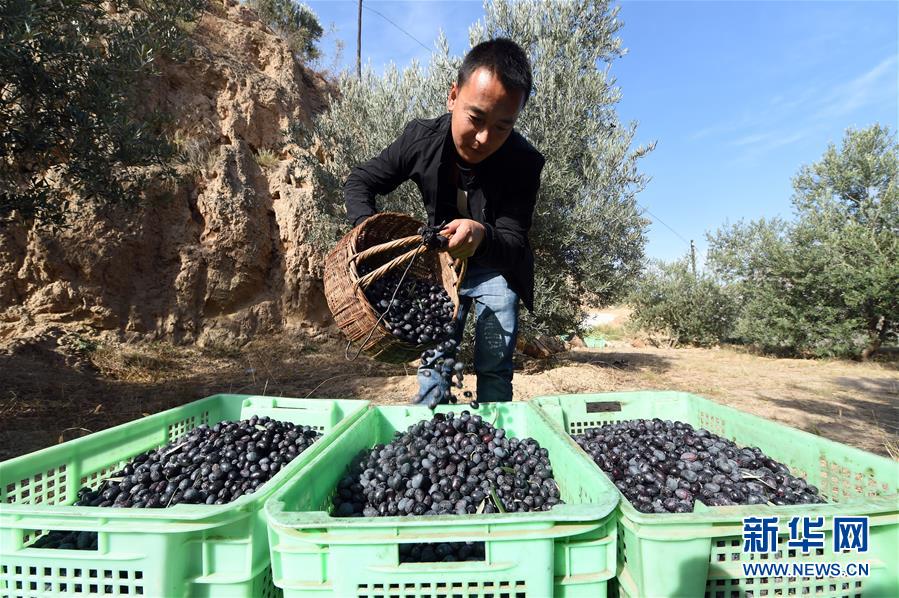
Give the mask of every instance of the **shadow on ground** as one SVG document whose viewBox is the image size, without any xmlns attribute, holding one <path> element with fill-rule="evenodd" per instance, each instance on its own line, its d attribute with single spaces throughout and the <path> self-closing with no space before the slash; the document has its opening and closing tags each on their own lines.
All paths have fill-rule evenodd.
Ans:
<svg viewBox="0 0 899 598">
<path fill-rule="evenodd" d="M 538 373 L 565 366 L 582 364 L 626 372 L 649 372 L 660 374 L 670 369 L 672 361 L 658 355 L 638 352 L 620 351 L 595 351 L 574 349 L 568 352 L 562 353 L 545 360 L 528 360 L 522 363 L 521 371 L 530 374 Z"/>
<path fill-rule="evenodd" d="M 790 384 L 791 388 L 812 396 L 821 396 L 821 400 L 800 398 L 793 396 L 786 398 L 767 398 L 772 402 L 781 406 L 839 420 L 872 420 L 878 422 L 882 427 L 891 429 L 893 433 L 899 432 L 899 381 L 885 378 L 851 377 L 839 377 L 831 380 L 837 386 L 847 390 L 822 394 L 799 384 Z"/>
<path fill-rule="evenodd" d="M 860 377 L 837 377 L 832 380 L 837 385 L 854 391 L 863 392 L 867 394 L 883 396 L 886 399 L 893 401 L 894 405 L 899 409 L 899 378 L 894 379 L 882 378 Z"/>
<path fill-rule="evenodd" d="M 36 343 L 0 352 L 0 459 L 7 459 L 218 393 L 263 394 L 277 396 L 370 399 L 382 404 L 406 403 L 414 394 L 414 366 L 384 364 L 362 356 L 351 364 L 345 360 L 343 343 L 332 341 L 313 345 L 296 338 L 266 338 L 235 351 L 147 344 L 100 348 L 76 358 Z M 825 364 L 800 377 L 792 373 L 785 386 L 793 392 L 762 393 L 754 386 L 761 371 L 777 367 L 769 360 L 741 363 L 720 380 L 720 366 L 732 355 L 724 351 L 676 354 L 617 347 L 613 350 L 574 350 L 543 361 L 516 357 L 516 375 L 530 396 L 576 392 L 669 388 L 695 392 L 744 410 L 754 411 L 740 402 L 746 397 L 759 415 L 855 446 L 895 457 L 899 454 L 899 404 L 893 379 L 879 377 L 877 368 L 838 378 Z M 713 379 L 715 392 L 701 391 Z"/>
<path fill-rule="evenodd" d="M 794 410 L 817 417 L 819 422 L 804 429 L 809 432 L 851 445 L 858 444 L 858 435 L 866 435 L 877 440 L 876 452 L 896 458 L 895 438 L 899 432 L 899 396 L 882 390 L 890 388 L 891 380 L 875 379 L 856 379 L 842 378 L 847 383 L 840 383 L 848 391 L 833 393 L 820 399 L 799 397 L 795 395 L 784 397 L 765 397 L 767 401 L 779 408 Z M 801 385 L 792 385 L 798 390 L 804 390 Z"/>
<path fill-rule="evenodd" d="M 188 356 L 166 362 L 166 371 L 152 379 L 140 381 L 116 379 L 102 375 L 88 360 L 75 364 L 55 351 L 32 347 L 13 355 L 0 354 L 0 460 L 4 460 L 184 404 L 217 393 L 264 394 L 275 396 L 338 398 L 363 398 L 360 378 L 404 375 L 404 366 L 384 364 L 362 357 L 351 364 L 345 360 L 342 347 L 334 346 L 317 347 L 315 353 L 291 351 L 289 344 L 212 361 L 217 367 L 204 364 L 196 374 Z"/>
</svg>

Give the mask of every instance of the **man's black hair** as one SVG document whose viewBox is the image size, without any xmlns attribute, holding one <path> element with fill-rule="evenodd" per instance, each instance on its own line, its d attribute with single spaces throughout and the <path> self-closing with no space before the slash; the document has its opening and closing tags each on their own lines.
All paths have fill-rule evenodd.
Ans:
<svg viewBox="0 0 899 598">
<path fill-rule="evenodd" d="M 530 64 L 527 56 L 523 49 L 515 42 L 507 38 L 497 38 L 480 43 L 472 48 L 465 57 L 458 72 L 457 81 L 457 86 L 461 88 L 469 78 L 473 72 L 479 68 L 486 68 L 498 78 L 506 89 L 522 91 L 524 95 L 523 105 L 526 104 L 532 89 L 532 74 Z"/>
</svg>

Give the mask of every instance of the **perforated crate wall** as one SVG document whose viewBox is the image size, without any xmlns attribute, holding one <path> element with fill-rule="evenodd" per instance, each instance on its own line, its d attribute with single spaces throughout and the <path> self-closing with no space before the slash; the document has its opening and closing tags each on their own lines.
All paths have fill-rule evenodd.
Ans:
<svg viewBox="0 0 899 598">
<path fill-rule="evenodd" d="M 35 473 L 29 478 L 6 483 L 2 489 L 2 502 L 9 503 L 36 504 L 57 504 L 66 501 L 67 465 L 63 463 L 55 467 L 49 468 L 45 471 Z"/>
<path fill-rule="evenodd" d="M 703 428 L 719 436 L 726 437 L 724 420 L 714 415 L 708 413 L 700 409 L 698 413 L 699 428 Z"/>
<path fill-rule="evenodd" d="M 256 578 L 252 592 L 253 596 L 260 598 L 283 598 L 283 591 L 274 585 L 271 567 L 266 567 L 261 575 Z"/>
<path fill-rule="evenodd" d="M 854 470 L 822 457 L 819 461 L 820 491 L 829 499 L 834 502 L 840 502 L 860 496 L 871 497 L 889 494 L 890 488 L 886 480 L 879 480 L 874 477 L 872 472 Z"/>
<path fill-rule="evenodd" d="M 526 582 L 521 581 L 487 581 L 483 582 L 447 582 L 388 584 L 360 584 L 357 588 L 357 598 L 514 598 L 525 598 L 527 590 Z"/>
<path fill-rule="evenodd" d="M 181 420 L 168 425 L 167 430 L 168 432 L 169 442 L 172 442 L 200 425 L 209 423 L 209 412 L 205 410 L 202 414 L 190 416 Z"/>
<path fill-rule="evenodd" d="M 765 562 L 790 563 L 802 561 L 833 561 L 833 555 L 820 548 L 804 556 L 794 548 L 781 549 L 773 553 L 743 553 L 742 548 L 742 536 L 737 536 L 712 538 L 710 555 L 709 574 L 706 586 L 705 598 L 756 598 L 770 596 L 825 596 L 829 598 L 862 598 L 866 579 L 830 578 L 767 577 L 729 577 L 719 568 L 723 566 L 740 567 L 743 563 L 756 562 Z M 789 538 L 785 535 L 779 537 L 779 545 L 786 545 Z"/>
<path fill-rule="evenodd" d="M 9 565 L 0 565 L 0 586 L 3 590 L 3 596 L 11 598 L 30 598 L 49 595 L 90 595 L 127 596 L 144 595 L 145 584 L 143 571 L 118 567 L 113 568 L 69 566 L 35 566 Z"/>
<path fill-rule="evenodd" d="M 820 598 L 864 598 L 863 582 L 859 580 L 833 579 L 814 579 L 803 581 L 793 577 L 785 578 L 774 577 L 754 579 L 750 578 L 742 581 L 738 579 L 708 581 L 705 598 L 758 598 L 778 596 L 810 596 Z"/>
<path fill-rule="evenodd" d="M 70 479 L 67 471 L 68 463 L 60 463 L 56 466 L 33 474 L 28 478 L 6 483 L 0 489 L 0 502 L 23 504 L 45 504 L 52 505 L 66 503 L 66 486 Z M 177 439 L 200 425 L 209 423 L 209 412 L 205 410 L 202 414 L 194 415 L 168 425 L 167 432 L 169 440 L 162 442 L 160 446 Z M 93 487 L 112 473 L 121 469 L 130 459 L 122 459 L 110 464 L 105 465 L 93 471 L 83 473 L 79 479 L 80 487 L 87 486 Z"/>
<path fill-rule="evenodd" d="M 603 412 L 601 417 L 598 415 L 594 417 L 585 416 L 584 418 L 568 420 L 568 432 L 572 435 L 578 435 L 582 434 L 587 430 L 591 428 L 595 428 L 615 422 L 628 420 L 634 418 L 623 416 L 620 412 L 611 411 L 607 412 Z"/>
<path fill-rule="evenodd" d="M 616 546 L 619 559 L 619 566 L 624 567 L 627 562 L 627 548 L 625 536 L 625 529 L 619 520 L 617 523 L 617 533 Z"/>
</svg>

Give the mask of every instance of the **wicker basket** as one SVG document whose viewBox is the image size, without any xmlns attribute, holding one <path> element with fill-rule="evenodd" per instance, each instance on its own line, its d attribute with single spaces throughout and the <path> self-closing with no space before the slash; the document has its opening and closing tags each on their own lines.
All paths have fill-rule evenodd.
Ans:
<svg viewBox="0 0 899 598">
<path fill-rule="evenodd" d="M 373 282 L 393 270 L 403 271 L 414 253 L 418 254 L 408 276 L 443 285 L 455 305 L 454 315 L 458 312 L 459 304 L 458 287 L 464 275 L 465 261 L 454 260 L 447 253 L 428 250 L 421 246 L 418 231 L 422 223 L 406 214 L 386 212 L 374 215 L 355 227 L 340 240 L 328 256 L 325 266 L 324 289 L 329 308 L 338 326 L 352 343 L 360 343 L 368 339 L 361 350 L 372 357 L 384 362 L 401 363 L 416 359 L 426 347 L 412 345 L 394 337 L 383 324 L 378 324 L 379 314 L 371 307 L 363 290 Z M 363 276 L 359 270 L 363 264 L 374 270 Z"/>
</svg>

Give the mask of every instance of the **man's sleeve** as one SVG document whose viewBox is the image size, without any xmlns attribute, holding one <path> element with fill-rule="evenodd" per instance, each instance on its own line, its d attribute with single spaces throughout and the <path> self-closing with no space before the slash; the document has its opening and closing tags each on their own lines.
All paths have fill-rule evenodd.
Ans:
<svg viewBox="0 0 899 598">
<path fill-rule="evenodd" d="M 409 178 L 414 161 L 410 151 L 410 146 L 414 140 L 413 128 L 415 121 L 411 121 L 406 126 L 402 134 L 376 157 L 353 168 L 343 187 L 348 219 L 353 227 L 377 212 L 375 196 L 388 194 Z"/>
<path fill-rule="evenodd" d="M 485 224 L 485 237 L 475 254 L 484 265 L 502 271 L 511 270 L 518 261 L 522 259 L 527 245 L 527 236 L 532 224 L 534 210 L 539 189 L 541 172 L 544 165 L 544 157 L 538 156 L 535 165 L 519 177 L 513 185 L 510 207 L 496 215 L 495 225 Z"/>
</svg>

